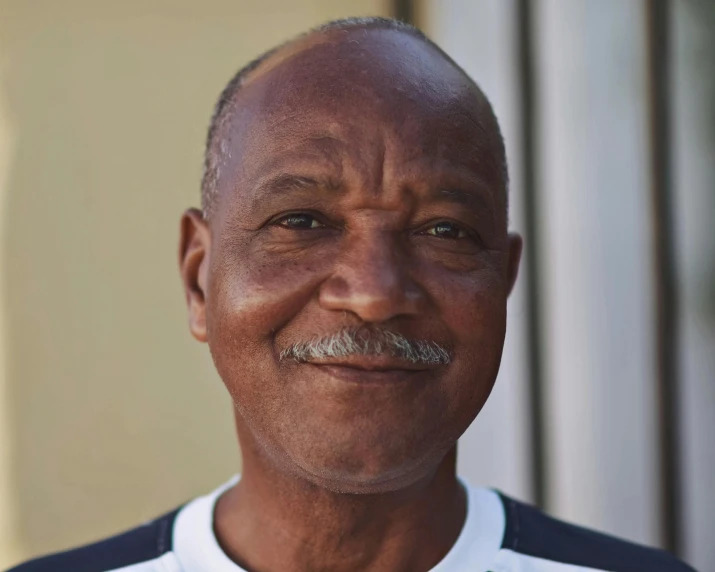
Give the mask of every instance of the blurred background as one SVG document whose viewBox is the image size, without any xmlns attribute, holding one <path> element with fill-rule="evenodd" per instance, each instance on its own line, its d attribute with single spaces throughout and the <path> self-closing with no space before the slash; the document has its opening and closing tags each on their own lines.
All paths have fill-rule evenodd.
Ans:
<svg viewBox="0 0 715 572">
<path fill-rule="evenodd" d="M 185 207 L 198 204 L 203 144 L 212 105 L 232 73 L 260 52 L 306 29 L 333 18 L 360 15 L 396 16 L 419 25 L 477 80 L 492 101 L 506 137 L 511 173 L 511 225 L 527 239 L 526 263 L 512 299 L 502 371 L 491 399 L 460 444 L 460 470 L 468 479 L 539 504 L 560 517 L 638 541 L 674 549 L 702 572 L 715 570 L 715 64 L 715 0 L 123 0 L 0 0 L 0 568 L 37 554 L 87 542 L 133 526 L 218 485 L 241 468 L 229 402 L 206 349 L 189 337 L 176 261 L 179 216 Z"/>
</svg>

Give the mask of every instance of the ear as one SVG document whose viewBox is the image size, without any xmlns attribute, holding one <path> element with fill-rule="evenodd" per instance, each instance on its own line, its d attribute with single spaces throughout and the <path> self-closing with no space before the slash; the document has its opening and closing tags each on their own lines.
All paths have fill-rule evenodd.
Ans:
<svg viewBox="0 0 715 572">
<path fill-rule="evenodd" d="M 190 332 L 198 341 L 207 342 L 206 311 L 206 294 L 211 237 L 208 225 L 199 209 L 189 209 L 182 215 L 180 229 L 179 264 L 187 305 Z"/>
<path fill-rule="evenodd" d="M 523 249 L 523 241 L 521 235 L 514 233 L 510 233 L 508 236 L 508 250 L 507 273 L 507 278 L 508 294 L 511 294 L 512 291 L 517 278 Z"/>
</svg>

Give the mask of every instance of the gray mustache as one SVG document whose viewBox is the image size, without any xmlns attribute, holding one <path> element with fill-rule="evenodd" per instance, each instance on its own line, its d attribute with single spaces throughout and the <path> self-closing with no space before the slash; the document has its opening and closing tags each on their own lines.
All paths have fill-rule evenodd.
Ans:
<svg viewBox="0 0 715 572">
<path fill-rule="evenodd" d="M 345 357 L 353 355 L 381 355 L 386 354 L 415 364 L 434 365 L 448 365 L 451 361 L 450 353 L 436 342 L 428 340 L 411 340 L 400 334 L 381 328 L 368 328 L 364 327 L 346 327 L 333 334 L 315 338 L 309 341 L 295 343 L 280 352 L 279 357 L 280 361 L 291 360 L 301 363 L 314 360 L 337 357 Z"/>
</svg>

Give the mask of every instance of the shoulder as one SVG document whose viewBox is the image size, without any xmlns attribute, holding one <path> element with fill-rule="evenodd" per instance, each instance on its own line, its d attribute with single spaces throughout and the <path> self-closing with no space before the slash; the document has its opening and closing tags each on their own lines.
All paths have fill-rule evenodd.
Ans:
<svg viewBox="0 0 715 572">
<path fill-rule="evenodd" d="M 547 515 L 535 507 L 520 502 L 500 494 L 505 508 L 506 516 L 506 526 L 502 549 L 510 551 L 528 559 L 532 558 L 554 563 L 615 572 L 694 572 L 693 569 L 668 552 L 636 544 L 561 521 Z"/>
<path fill-rule="evenodd" d="M 161 557 L 172 549 L 172 528 L 178 509 L 143 525 L 120 534 L 89 545 L 29 561 L 6 572 L 106 572 L 148 562 Z"/>
</svg>

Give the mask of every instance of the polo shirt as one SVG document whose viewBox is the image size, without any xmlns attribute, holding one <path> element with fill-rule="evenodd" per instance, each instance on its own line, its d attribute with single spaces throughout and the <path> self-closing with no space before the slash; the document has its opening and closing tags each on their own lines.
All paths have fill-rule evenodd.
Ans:
<svg viewBox="0 0 715 572">
<path fill-rule="evenodd" d="M 534 507 L 510 498 L 495 490 L 470 486 L 463 481 L 467 494 L 467 516 L 460 535 L 451 550 L 430 572 L 694 572 L 691 568 L 664 551 L 640 546 L 554 519 Z M 221 493 L 238 481 L 237 476 L 209 494 L 195 499 L 175 510 L 141 526 L 102 541 L 79 548 L 33 560 L 16 567 L 7 572 L 247 572 L 224 554 L 213 531 L 214 506 Z"/>
</svg>

